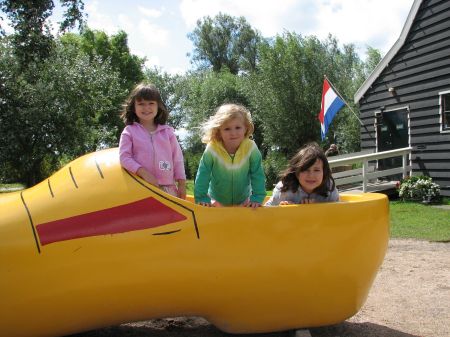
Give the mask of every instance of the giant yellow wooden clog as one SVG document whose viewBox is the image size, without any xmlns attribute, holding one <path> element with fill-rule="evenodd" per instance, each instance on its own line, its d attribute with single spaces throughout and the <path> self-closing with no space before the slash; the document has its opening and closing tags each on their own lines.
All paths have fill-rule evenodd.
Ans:
<svg viewBox="0 0 450 337">
<path fill-rule="evenodd" d="M 203 316 L 223 331 L 235 333 L 265 332 L 328 325 L 342 321 L 356 313 L 364 302 L 387 249 L 389 225 L 387 197 L 377 194 L 342 195 L 341 202 L 251 209 L 243 208 L 206 208 L 168 195 L 120 168 L 117 148 L 86 155 L 72 162 L 46 180 L 28 190 L 0 195 L 0 329 L 3 336 L 59 336 L 126 322 L 162 317 L 185 316 Z"/>
</svg>

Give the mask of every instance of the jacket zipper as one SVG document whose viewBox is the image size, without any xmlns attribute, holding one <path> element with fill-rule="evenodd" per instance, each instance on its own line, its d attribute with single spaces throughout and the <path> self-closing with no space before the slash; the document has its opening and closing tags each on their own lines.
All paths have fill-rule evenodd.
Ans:
<svg viewBox="0 0 450 337">
<path fill-rule="evenodd" d="M 156 155 L 154 146 L 153 135 L 151 134 L 149 134 L 150 138 L 151 146 L 153 153 L 152 152 L 153 158 L 153 168 L 156 180 L 157 179 L 158 179 L 156 175 L 157 170 L 156 161 Z"/>
<path fill-rule="evenodd" d="M 232 168 L 231 173 L 232 173 L 231 177 L 232 179 L 231 183 L 232 191 L 231 190 L 232 201 L 231 205 L 234 205 L 234 156 L 235 158 L 234 154 L 233 156 L 230 155 L 232 163 Z"/>
</svg>

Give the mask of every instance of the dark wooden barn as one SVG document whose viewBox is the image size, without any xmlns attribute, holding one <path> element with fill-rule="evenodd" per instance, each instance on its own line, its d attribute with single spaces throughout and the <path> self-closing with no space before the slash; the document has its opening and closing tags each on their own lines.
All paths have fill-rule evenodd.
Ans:
<svg viewBox="0 0 450 337">
<path fill-rule="evenodd" d="M 399 38 L 354 96 L 354 101 L 360 108 L 360 116 L 367 129 L 361 127 L 361 150 L 383 151 L 411 146 L 410 164 L 412 168 L 412 175 L 428 175 L 441 186 L 441 195 L 450 196 L 450 0 L 415 0 Z M 390 162 L 378 162 L 378 166 L 389 167 Z"/>
</svg>

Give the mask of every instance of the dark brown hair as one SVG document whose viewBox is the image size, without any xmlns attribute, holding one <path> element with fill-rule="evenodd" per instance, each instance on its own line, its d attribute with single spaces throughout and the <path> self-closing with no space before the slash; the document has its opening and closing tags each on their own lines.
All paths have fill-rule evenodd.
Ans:
<svg viewBox="0 0 450 337">
<path fill-rule="evenodd" d="M 305 145 L 295 154 L 289 162 L 288 167 L 280 175 L 283 186 L 281 189 L 282 193 L 289 190 L 295 193 L 301 185 L 297 177 L 299 173 L 305 171 L 311 167 L 318 159 L 322 161 L 323 165 L 323 178 L 322 182 L 313 192 L 325 197 L 335 188 L 335 184 L 328 161 L 323 151 L 317 143 L 313 142 Z"/>
<path fill-rule="evenodd" d="M 160 93 L 156 86 L 152 84 L 147 84 L 141 83 L 136 86 L 130 94 L 125 103 L 124 108 L 121 114 L 121 117 L 126 125 L 129 125 L 139 121 L 135 111 L 135 102 L 143 100 L 156 101 L 158 105 L 158 111 L 156 116 L 154 120 L 155 124 L 166 124 L 168 117 L 168 111 L 166 106 L 162 100 Z"/>
</svg>

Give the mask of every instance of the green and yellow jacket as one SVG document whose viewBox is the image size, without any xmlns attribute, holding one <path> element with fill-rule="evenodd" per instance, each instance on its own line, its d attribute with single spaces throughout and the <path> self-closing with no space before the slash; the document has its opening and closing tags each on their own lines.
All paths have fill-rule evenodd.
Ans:
<svg viewBox="0 0 450 337">
<path fill-rule="evenodd" d="M 221 142 L 217 142 L 213 141 L 208 143 L 200 161 L 196 177 L 194 191 L 195 200 L 197 203 L 202 202 L 210 203 L 212 198 L 224 205 L 237 205 L 241 204 L 249 198 L 251 202 L 257 202 L 262 203 L 266 195 L 265 186 L 265 177 L 262 165 L 262 156 L 254 141 L 247 138 L 243 140 L 234 156 L 231 155 L 226 151 Z"/>
</svg>

